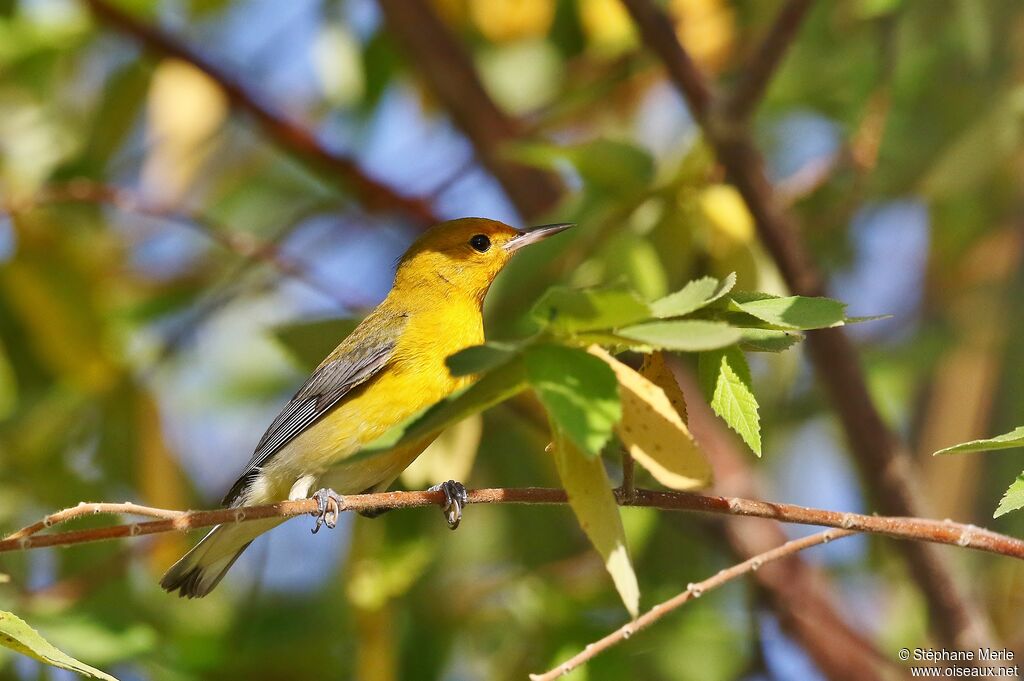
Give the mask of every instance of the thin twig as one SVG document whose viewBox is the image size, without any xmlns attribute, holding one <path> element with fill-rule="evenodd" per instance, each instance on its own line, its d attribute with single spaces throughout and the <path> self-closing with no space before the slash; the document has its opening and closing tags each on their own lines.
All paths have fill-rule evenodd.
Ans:
<svg viewBox="0 0 1024 681">
<path fill-rule="evenodd" d="M 677 492 L 636 489 L 633 502 L 626 504 L 620 492 L 616 494 L 618 504 L 677 511 L 688 511 L 774 519 L 785 522 L 829 527 L 890 536 L 896 538 L 957 546 L 1024 559 L 1024 541 L 971 525 L 919 518 L 875 516 L 818 509 L 794 505 L 739 498 Z M 147 509 L 151 514 L 164 513 L 169 516 L 159 520 L 39 535 L 34 524 L 0 541 L 0 553 L 52 546 L 63 546 L 110 539 L 195 529 L 223 523 L 240 522 L 272 517 L 291 517 L 315 512 L 317 506 L 313 498 L 266 505 L 202 511 L 177 512 L 160 509 Z M 344 496 L 340 511 L 353 511 L 390 509 L 440 505 L 445 501 L 443 492 L 409 491 Z M 567 500 L 564 490 L 549 488 L 494 488 L 469 491 L 470 504 L 565 504 Z M 53 516 L 63 522 L 95 514 L 95 506 L 87 505 L 69 508 Z M 100 507 L 109 512 L 138 513 L 141 507 L 111 504 Z"/>
<path fill-rule="evenodd" d="M 185 61 L 203 72 L 218 84 L 234 108 L 250 115 L 278 145 L 323 174 L 326 179 L 341 183 L 355 194 L 366 209 L 372 212 L 399 212 L 420 225 L 426 226 L 440 221 L 430 205 L 420 199 L 403 195 L 380 181 L 369 176 L 353 159 L 326 148 L 310 129 L 278 112 L 224 69 L 161 29 L 146 23 L 103 0 L 83 0 L 96 18 L 106 25 L 132 37 L 151 52 Z"/>
<path fill-rule="evenodd" d="M 535 218 L 552 208 L 562 196 L 562 186 L 558 176 L 553 173 L 514 161 L 505 154 L 504 146 L 522 137 L 523 124 L 501 110 L 487 91 L 475 68 L 472 59 L 458 39 L 426 0 L 380 0 L 379 4 L 388 28 L 426 84 L 473 146 L 477 156 L 498 181 L 521 215 L 527 218 Z"/>
<path fill-rule="evenodd" d="M 760 237 L 778 267 L 790 291 L 799 296 L 822 296 L 827 294 L 827 283 L 795 226 L 794 217 L 779 203 L 765 171 L 764 161 L 744 122 L 715 116 L 707 84 L 679 42 L 666 15 L 650 0 L 624 0 L 648 48 L 661 59 L 673 83 L 685 98 L 729 178 L 743 198 L 754 220 Z M 807 350 L 816 372 L 834 405 L 858 465 L 884 512 L 902 516 L 922 516 L 926 505 L 917 483 L 906 447 L 884 421 L 869 392 L 856 349 L 842 329 L 836 328 L 808 332 Z M 989 623 L 953 577 L 952 566 L 930 546 L 917 544 L 906 547 L 907 560 L 928 602 L 936 632 L 947 646 L 968 649 L 991 645 L 994 638 Z"/>
<path fill-rule="evenodd" d="M 688 585 L 685 591 L 655 606 L 635 620 L 626 624 L 599 640 L 587 645 L 581 652 L 546 673 L 530 675 L 531 681 L 551 681 L 567 674 L 613 646 L 647 628 L 686 603 L 739 577 L 756 571 L 766 564 L 795 554 L 805 549 L 856 534 L 854 531 L 832 529 L 803 538 L 789 541 L 778 547 L 720 571 L 715 575 L 701 582 Z"/>
<path fill-rule="evenodd" d="M 824 677 L 832 681 L 872 681 L 901 678 L 907 673 L 891 656 L 883 653 L 869 637 L 849 620 L 850 610 L 830 576 L 819 566 L 810 564 L 797 553 L 762 569 L 752 576 L 786 633 L 806 651 Z M 762 497 L 761 487 L 744 446 L 703 398 L 695 372 L 679 361 L 670 360 L 671 367 L 687 400 L 688 425 L 708 456 L 715 473 L 715 490 L 717 494 L 754 498 Z M 785 543 L 788 538 L 784 527 L 777 521 L 728 516 L 721 525 L 721 530 L 737 560 L 745 560 Z M 685 516 L 675 516 L 678 525 L 689 521 Z"/>
<path fill-rule="evenodd" d="M 302 283 L 345 309 L 367 306 L 367 301 L 355 300 L 340 296 L 338 292 L 310 275 L 305 264 L 283 254 L 275 243 L 261 241 L 252 234 L 228 229 L 199 213 L 151 203 L 126 188 L 79 178 L 65 183 L 48 185 L 31 197 L 6 202 L 3 208 L 12 214 L 22 213 L 39 205 L 59 203 L 80 203 L 109 205 L 125 213 L 163 220 L 184 226 L 204 236 L 220 246 L 246 260 L 261 262 Z"/>
<path fill-rule="evenodd" d="M 737 119 L 746 119 L 761 101 L 773 76 L 781 63 L 796 36 L 806 14 L 814 0 L 789 0 L 775 19 L 767 34 L 744 67 L 740 69 L 740 79 L 724 107 L 727 115 Z"/>
</svg>

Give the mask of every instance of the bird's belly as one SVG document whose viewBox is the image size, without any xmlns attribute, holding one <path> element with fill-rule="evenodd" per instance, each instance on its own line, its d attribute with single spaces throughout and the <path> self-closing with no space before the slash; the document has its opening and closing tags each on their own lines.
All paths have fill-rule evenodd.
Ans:
<svg viewBox="0 0 1024 681">
<path fill-rule="evenodd" d="M 414 375 L 398 373 L 383 375 L 358 394 L 345 401 L 295 438 L 265 464 L 246 495 L 246 503 L 264 503 L 294 496 L 304 496 L 322 486 L 330 487 L 342 494 L 354 494 L 391 482 L 423 451 L 429 440 L 354 461 L 346 465 L 345 460 L 393 426 L 409 418 L 452 392 L 463 381 L 424 381 Z M 296 490 L 292 487 L 301 479 L 309 480 L 309 490 Z"/>
</svg>

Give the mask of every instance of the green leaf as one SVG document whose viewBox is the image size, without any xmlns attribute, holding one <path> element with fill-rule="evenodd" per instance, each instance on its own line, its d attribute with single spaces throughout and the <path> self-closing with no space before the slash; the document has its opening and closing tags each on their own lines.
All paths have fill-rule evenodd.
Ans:
<svg viewBox="0 0 1024 681">
<path fill-rule="evenodd" d="M 639 587 L 629 554 L 620 512 L 601 458 L 588 456 L 574 445 L 573 440 L 552 421 L 555 449 L 555 463 L 570 505 L 581 527 L 592 544 L 605 561 L 605 565 L 628 612 L 634 618 L 638 615 L 639 603 Z"/>
<path fill-rule="evenodd" d="M 602 360 L 580 349 L 551 345 L 538 345 L 528 349 L 525 355 L 526 372 L 528 379 L 551 418 L 585 454 L 596 457 L 610 438 L 614 427 L 622 417 L 618 389 L 618 382 L 611 368 Z"/>
<path fill-rule="evenodd" d="M 655 167 L 651 155 L 641 148 L 630 143 L 603 138 L 599 138 L 568 150 L 568 158 L 588 186 L 601 191 L 604 195 L 626 196 L 638 193 L 646 188 L 653 180 Z"/>
<path fill-rule="evenodd" d="M 1024 447 L 1024 426 L 1019 426 L 1012 431 L 992 438 L 975 440 L 955 445 L 936 451 L 933 455 L 941 455 L 959 453 L 1006 449 Z"/>
<path fill-rule="evenodd" d="M 77 660 L 61 651 L 48 642 L 25 622 L 11 613 L 0 610 L 0 645 L 55 667 L 75 672 L 93 678 L 109 681 L 118 681 L 114 677 Z"/>
<path fill-rule="evenodd" d="M 767 329 L 745 329 L 742 334 L 742 338 L 739 344 L 740 350 L 756 352 L 772 352 L 777 353 L 786 350 L 802 340 L 802 336 L 799 332 Z"/>
<path fill-rule="evenodd" d="M 653 302 L 651 306 L 655 316 L 659 318 L 679 317 L 689 314 L 710 304 L 721 298 L 734 287 L 736 280 L 736 273 L 731 273 L 721 281 L 713 277 L 706 277 L 689 282 L 681 290 Z"/>
<path fill-rule="evenodd" d="M 756 455 L 761 456 L 761 444 L 758 405 L 752 390 L 750 372 L 743 353 L 736 347 L 723 350 L 701 353 L 699 360 L 699 376 L 702 387 L 714 411 L 736 432 L 740 435 Z"/>
<path fill-rule="evenodd" d="M 337 318 L 302 322 L 279 326 L 274 329 L 274 335 L 296 359 L 300 364 L 311 369 L 319 365 L 355 328 L 361 320 L 348 318 Z"/>
<path fill-rule="evenodd" d="M 656 348 L 680 351 L 701 351 L 717 349 L 734 344 L 741 339 L 743 331 L 720 321 L 690 320 L 671 320 L 640 324 L 620 329 L 616 334 L 626 338 L 642 342 Z"/>
<path fill-rule="evenodd" d="M 845 320 L 845 303 L 831 299 L 796 296 L 779 298 L 767 298 L 742 302 L 733 297 L 732 304 L 735 308 L 775 326 L 787 329 L 806 330 L 831 327 L 843 324 Z"/>
<path fill-rule="evenodd" d="M 453 377 L 458 377 L 482 373 L 492 369 L 510 360 L 521 349 L 515 344 L 493 342 L 466 348 L 448 357 L 446 363 Z"/>
<path fill-rule="evenodd" d="M 621 286 L 586 289 L 551 288 L 535 305 L 531 314 L 541 322 L 554 331 L 570 334 L 583 331 L 609 329 L 638 322 L 651 316 L 650 308 L 630 290 Z"/>
<path fill-rule="evenodd" d="M 599 138 L 572 147 L 532 142 L 505 145 L 504 158 L 537 167 L 557 169 L 560 162 L 568 161 L 577 171 L 586 188 L 598 195 L 612 199 L 635 196 L 649 187 L 655 176 L 655 165 L 652 156 L 642 148 L 630 143 L 604 138 Z"/>
<path fill-rule="evenodd" d="M 345 460 L 346 464 L 372 457 L 395 448 L 424 440 L 432 439 L 444 429 L 475 413 L 482 411 L 524 390 L 528 386 L 523 360 L 517 357 L 487 372 L 474 383 L 429 407 L 402 423 L 391 428 L 351 457 Z"/>
<path fill-rule="evenodd" d="M 1024 472 L 1017 477 L 1004 494 L 995 512 L 993 517 L 999 517 L 1011 511 L 1018 510 L 1024 507 Z"/>
</svg>

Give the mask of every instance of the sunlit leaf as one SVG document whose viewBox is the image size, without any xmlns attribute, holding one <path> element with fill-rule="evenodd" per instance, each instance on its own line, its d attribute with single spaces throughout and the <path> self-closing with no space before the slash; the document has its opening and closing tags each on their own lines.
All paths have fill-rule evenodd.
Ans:
<svg viewBox="0 0 1024 681">
<path fill-rule="evenodd" d="M 175 59 L 164 59 L 156 67 L 151 78 L 146 113 L 146 118 L 150 140 L 147 157 L 142 174 L 142 180 L 148 194 L 170 204 L 181 200 L 195 180 L 204 162 L 216 148 L 216 135 L 227 115 L 229 105 L 227 96 L 223 90 L 209 75 L 190 63 Z"/>
<path fill-rule="evenodd" d="M 604 361 L 580 349 L 551 345 L 539 345 L 528 349 L 525 356 L 526 373 L 531 384 L 550 417 L 581 451 L 590 456 L 597 456 L 609 439 L 622 414 L 616 377 Z"/>
<path fill-rule="evenodd" d="M 557 287 L 549 290 L 535 305 L 532 312 L 533 316 L 554 331 L 569 333 L 613 328 L 629 325 L 650 317 L 650 308 L 630 290 L 623 287 L 614 287 L 583 289 L 571 289 Z"/>
<path fill-rule="evenodd" d="M 628 612 L 635 618 L 639 609 L 639 587 L 629 554 L 619 510 L 603 464 L 599 457 L 588 456 L 577 448 L 570 437 L 552 421 L 555 448 L 554 455 L 557 469 L 571 507 L 582 529 L 604 560 L 605 565 Z"/>
<path fill-rule="evenodd" d="M 1024 447 L 1024 426 L 1020 426 L 1009 432 L 992 438 L 975 440 L 955 445 L 938 450 L 932 455 L 938 455 L 1006 449 Z"/>
<path fill-rule="evenodd" d="M 746 244 L 754 239 L 755 231 L 754 221 L 743 198 L 731 184 L 710 185 L 700 193 L 699 206 L 710 224 L 714 229 L 719 241 L 724 240 L 731 244 Z"/>
<path fill-rule="evenodd" d="M 620 362 L 599 347 L 593 346 L 588 351 L 609 364 L 619 382 L 619 393 L 622 404 L 622 420 L 616 427 L 616 432 L 632 457 L 645 468 L 662 484 L 673 489 L 686 490 L 706 486 L 710 481 L 712 473 L 709 463 L 697 445 L 683 420 L 685 409 L 681 393 L 660 355 L 644 361 L 647 371 L 667 384 L 675 385 L 676 398 L 681 407 L 677 408 L 664 390 L 646 377 Z"/>
<path fill-rule="evenodd" d="M 744 302 L 732 301 L 736 308 L 774 326 L 798 330 L 825 328 L 842 324 L 846 319 L 844 303 L 832 299 L 797 296 L 779 298 L 767 298 Z"/>
<path fill-rule="evenodd" d="M 744 351 L 779 353 L 786 350 L 802 340 L 802 336 L 799 332 L 768 329 L 744 329 L 739 346 Z"/>
<path fill-rule="evenodd" d="M 21 619 L 9 612 L 0 611 L 0 645 L 8 648 L 52 666 L 71 671 L 93 678 L 109 681 L 117 681 L 114 677 L 77 660 L 57 649 Z"/>
<path fill-rule="evenodd" d="M 676 293 L 671 294 L 652 303 L 651 307 L 655 315 L 660 318 L 679 317 L 689 314 L 718 300 L 734 287 L 736 279 L 735 273 L 731 273 L 721 281 L 713 277 L 705 277 L 690 282 Z"/>
<path fill-rule="evenodd" d="M 1017 477 L 1004 494 L 995 512 L 993 517 L 999 517 L 1012 511 L 1024 508 L 1024 472 Z"/>
<path fill-rule="evenodd" d="M 731 345 L 739 341 L 742 336 L 742 331 L 723 322 L 687 319 L 652 322 L 627 327 L 618 330 L 617 335 L 648 344 L 655 348 L 691 352 L 717 349 Z"/>
<path fill-rule="evenodd" d="M 758 405 L 751 387 L 751 379 L 748 366 L 742 352 L 735 347 L 701 354 L 699 360 L 699 371 L 700 381 L 713 409 L 733 430 L 739 434 L 756 455 L 761 456 L 761 443 Z"/>
</svg>

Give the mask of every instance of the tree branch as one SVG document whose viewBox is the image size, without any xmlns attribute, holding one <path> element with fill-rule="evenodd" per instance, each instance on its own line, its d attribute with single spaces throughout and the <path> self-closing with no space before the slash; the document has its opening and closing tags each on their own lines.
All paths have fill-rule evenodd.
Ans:
<svg viewBox="0 0 1024 681">
<path fill-rule="evenodd" d="M 126 213 L 169 221 L 190 228 L 227 250 L 246 260 L 267 264 L 286 276 L 295 279 L 345 309 L 365 307 L 369 302 L 346 297 L 309 274 L 305 265 L 283 254 L 275 243 L 261 241 L 252 234 L 229 229 L 198 213 L 150 203 L 130 190 L 81 178 L 60 184 L 48 185 L 31 197 L 0 203 L 0 207 L 12 214 L 22 213 L 36 206 L 57 203 L 106 204 Z"/>
<path fill-rule="evenodd" d="M 820 296 L 826 293 L 827 285 L 794 225 L 793 219 L 778 203 L 764 169 L 764 162 L 743 122 L 711 115 L 707 85 L 675 36 L 667 16 L 649 0 L 624 0 L 647 46 L 662 60 L 672 81 L 687 100 L 706 137 L 755 220 L 759 236 L 771 254 L 793 295 Z M 925 503 L 913 476 L 908 453 L 898 437 L 885 424 L 868 391 L 856 351 L 843 330 L 836 328 L 808 332 L 807 351 L 818 375 L 834 405 L 860 469 L 884 512 L 905 516 L 924 516 Z M 931 620 L 944 643 L 952 647 L 975 648 L 991 645 L 993 638 L 989 624 L 953 578 L 951 567 L 933 547 L 916 544 L 906 547 L 906 556 L 933 613 Z"/>
<path fill-rule="evenodd" d="M 389 31 L 397 37 L 401 46 L 430 89 L 473 145 L 479 158 L 499 182 L 522 216 L 532 218 L 541 215 L 554 206 L 562 194 L 562 186 L 556 175 L 540 169 L 510 161 L 502 156 L 504 144 L 519 138 L 521 133 L 520 123 L 501 110 L 486 91 L 469 56 L 461 44 L 425 0 L 379 0 Z"/>
<path fill-rule="evenodd" d="M 738 120 L 746 119 L 761 101 L 773 76 L 784 58 L 814 0 L 788 0 L 776 18 L 765 37 L 751 57 L 740 71 L 739 81 L 725 104 L 725 110 L 728 116 Z"/>
<path fill-rule="evenodd" d="M 782 545 L 723 570 L 701 582 L 688 585 L 685 591 L 655 606 L 635 620 L 623 626 L 599 640 L 586 646 L 584 650 L 545 674 L 530 674 L 531 681 L 551 681 L 567 674 L 618 643 L 647 628 L 686 603 L 722 586 L 732 580 L 758 570 L 764 565 L 793 555 L 805 549 L 856 534 L 854 531 L 832 529 L 803 538 L 789 541 Z"/>
<path fill-rule="evenodd" d="M 96 18 L 106 25 L 136 40 L 148 51 L 187 62 L 202 71 L 219 85 L 234 108 L 250 115 L 278 145 L 334 182 L 353 192 L 368 211 L 381 213 L 398 212 L 419 225 L 429 225 L 440 221 L 430 205 L 421 199 L 403 195 L 378 180 L 371 177 L 351 158 L 327 149 L 311 130 L 279 113 L 225 70 L 159 28 L 145 23 L 104 0 L 83 0 Z"/>
<path fill-rule="evenodd" d="M 906 672 L 879 650 L 872 641 L 852 626 L 844 616 L 848 610 L 837 589 L 822 569 L 803 560 L 799 554 L 794 554 L 758 571 L 752 576 L 783 628 L 806 651 L 825 677 L 833 681 L 876 681 L 881 678 L 898 678 Z M 749 457 L 736 437 L 714 413 L 703 398 L 696 376 L 679 362 L 673 362 L 672 368 L 687 400 L 688 423 L 695 437 L 707 454 L 714 468 L 715 492 L 722 495 L 755 498 L 762 496 L 749 462 Z M 788 538 L 782 526 L 774 520 L 727 517 L 721 528 L 737 560 L 744 560 L 765 552 L 786 542 Z"/>
<path fill-rule="evenodd" d="M 619 492 L 615 492 L 619 504 L 675 511 L 687 511 L 773 519 L 791 523 L 823 526 L 925 542 L 952 545 L 1024 559 L 1024 541 L 971 525 L 938 520 L 863 515 L 740 498 L 667 491 L 635 489 L 633 500 L 628 504 Z M 318 508 L 315 499 L 306 499 L 266 505 L 201 511 L 176 511 L 143 507 L 133 504 L 83 504 L 51 515 L 0 540 L 0 553 L 54 546 L 64 546 L 111 539 L 201 528 L 223 523 L 241 522 L 272 517 L 290 517 L 312 513 Z M 440 491 L 404 491 L 344 496 L 340 511 L 353 511 L 407 508 L 444 504 L 444 493 Z M 564 504 L 568 501 L 564 490 L 549 488 L 492 488 L 469 491 L 469 504 Z M 130 513 L 162 518 L 158 520 L 38 535 L 39 529 L 98 513 Z"/>
</svg>

